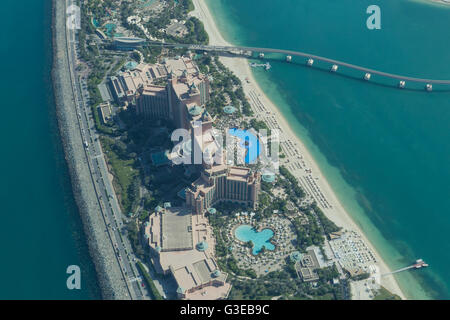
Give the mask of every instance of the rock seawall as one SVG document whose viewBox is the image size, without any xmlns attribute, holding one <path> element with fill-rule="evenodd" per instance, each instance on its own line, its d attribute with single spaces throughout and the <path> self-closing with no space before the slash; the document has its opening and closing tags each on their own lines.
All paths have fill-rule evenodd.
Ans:
<svg viewBox="0 0 450 320">
<path fill-rule="evenodd" d="M 85 152 L 78 122 L 69 66 L 69 58 L 67 48 L 65 18 L 66 0 L 53 0 L 53 28 L 52 32 L 53 40 L 53 64 L 52 75 L 58 124 L 65 154 L 65 158 L 68 165 L 74 195 L 82 220 L 89 247 L 89 251 L 94 263 L 104 299 L 130 299 L 129 293 L 114 252 L 114 248 L 108 235 L 98 199 L 96 195 L 94 184 Z"/>
</svg>

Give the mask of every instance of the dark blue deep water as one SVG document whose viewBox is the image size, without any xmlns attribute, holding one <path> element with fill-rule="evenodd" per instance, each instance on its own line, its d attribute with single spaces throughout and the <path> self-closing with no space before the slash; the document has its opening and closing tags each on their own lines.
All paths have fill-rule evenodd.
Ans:
<svg viewBox="0 0 450 320">
<path fill-rule="evenodd" d="M 91 299 L 100 298 L 96 274 L 90 258 L 78 211 L 74 201 L 68 172 L 58 131 L 51 79 L 52 55 L 51 22 L 51 0 L 4 0 L 2 4 L 2 17 L 0 21 L 0 57 L 2 74 L 0 81 L 2 116 L 0 135 L 2 144 L 0 160 L 1 175 L 0 190 L 0 210 L 1 214 L 0 233 L 0 251 L 2 256 L 0 266 L 0 299 Z M 70 265 L 80 265 L 82 285 L 81 290 L 68 290 L 66 286 L 66 268 Z"/>
</svg>

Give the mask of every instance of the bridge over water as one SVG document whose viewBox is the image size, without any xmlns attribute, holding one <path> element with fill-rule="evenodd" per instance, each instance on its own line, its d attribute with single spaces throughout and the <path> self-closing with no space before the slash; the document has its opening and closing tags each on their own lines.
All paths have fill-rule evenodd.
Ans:
<svg viewBox="0 0 450 320">
<path fill-rule="evenodd" d="M 281 54 L 286 56 L 287 61 L 291 61 L 292 56 L 303 57 L 308 59 L 304 62 L 311 67 L 315 60 L 325 62 L 331 65 L 330 72 L 337 72 L 338 68 L 342 66 L 351 69 L 360 71 L 364 73 L 364 79 L 369 81 L 372 75 L 378 75 L 387 78 L 398 80 L 398 84 L 400 88 L 405 88 L 407 82 L 412 82 L 422 84 L 430 92 L 433 84 L 444 85 L 450 89 L 450 80 L 429 79 L 423 78 L 400 75 L 381 71 L 360 66 L 332 59 L 298 51 L 278 49 L 253 47 L 235 46 L 218 46 L 191 44 L 167 43 L 147 41 L 145 46 L 159 46 L 177 48 L 185 48 L 193 50 L 220 52 L 249 57 L 256 53 L 261 58 L 263 58 L 265 53 L 272 53 Z"/>
</svg>

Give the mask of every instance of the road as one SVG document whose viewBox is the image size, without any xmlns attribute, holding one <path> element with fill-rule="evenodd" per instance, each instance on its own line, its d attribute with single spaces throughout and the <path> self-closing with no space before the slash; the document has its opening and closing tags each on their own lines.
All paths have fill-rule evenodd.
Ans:
<svg viewBox="0 0 450 320">
<path fill-rule="evenodd" d="M 122 213 L 110 179 L 105 159 L 101 147 L 98 134 L 95 129 L 95 124 L 91 110 L 88 102 L 89 96 L 86 87 L 81 85 L 82 79 L 77 73 L 78 58 L 76 29 L 71 29 L 66 27 L 66 32 L 67 46 L 69 61 L 69 66 L 72 82 L 72 86 L 78 117 L 78 122 L 82 138 L 85 144 L 84 150 L 87 161 L 105 224 L 105 228 L 111 241 L 119 265 L 122 273 L 123 279 L 128 289 L 131 299 L 151 299 L 147 288 L 142 287 L 142 281 L 135 263 L 137 259 L 134 255 L 129 241 L 126 235 L 122 236 L 121 231 L 124 226 Z M 74 0 L 66 0 L 66 7 L 76 3 Z"/>
</svg>

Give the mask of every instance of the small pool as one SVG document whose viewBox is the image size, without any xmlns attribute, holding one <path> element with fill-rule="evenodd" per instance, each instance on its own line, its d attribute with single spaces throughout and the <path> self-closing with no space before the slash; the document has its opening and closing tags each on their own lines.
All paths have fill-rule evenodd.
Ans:
<svg viewBox="0 0 450 320">
<path fill-rule="evenodd" d="M 112 36 L 114 30 L 116 29 L 117 25 L 113 23 L 108 23 L 103 27 L 105 27 L 107 35 L 110 36 Z"/>
<path fill-rule="evenodd" d="M 241 225 L 235 229 L 235 235 L 238 240 L 245 242 L 251 241 L 253 243 L 252 254 L 257 255 L 261 251 L 264 246 L 265 249 L 273 251 L 275 247 L 270 241 L 274 234 L 274 232 L 270 229 L 264 229 L 258 232 L 256 229 L 249 225 Z"/>
<path fill-rule="evenodd" d="M 240 145 L 246 149 L 246 154 L 244 160 L 246 164 L 254 164 L 259 156 L 261 151 L 260 147 L 260 143 L 256 135 L 255 135 L 248 130 L 236 129 L 229 129 L 229 134 L 237 137 L 241 139 Z"/>
<path fill-rule="evenodd" d="M 140 6 L 141 8 L 145 8 L 151 5 L 156 1 L 154 0 L 141 0 L 141 2 L 142 2 Z"/>
<path fill-rule="evenodd" d="M 130 61 L 125 64 L 125 68 L 128 70 L 133 70 L 137 67 L 138 63 L 134 61 Z M 118 37 L 117 33 L 116 35 L 115 33 L 115 37 Z"/>
<path fill-rule="evenodd" d="M 100 26 L 98 21 L 94 18 L 92 18 L 92 23 L 94 26 L 94 27 L 98 28 Z"/>
</svg>

